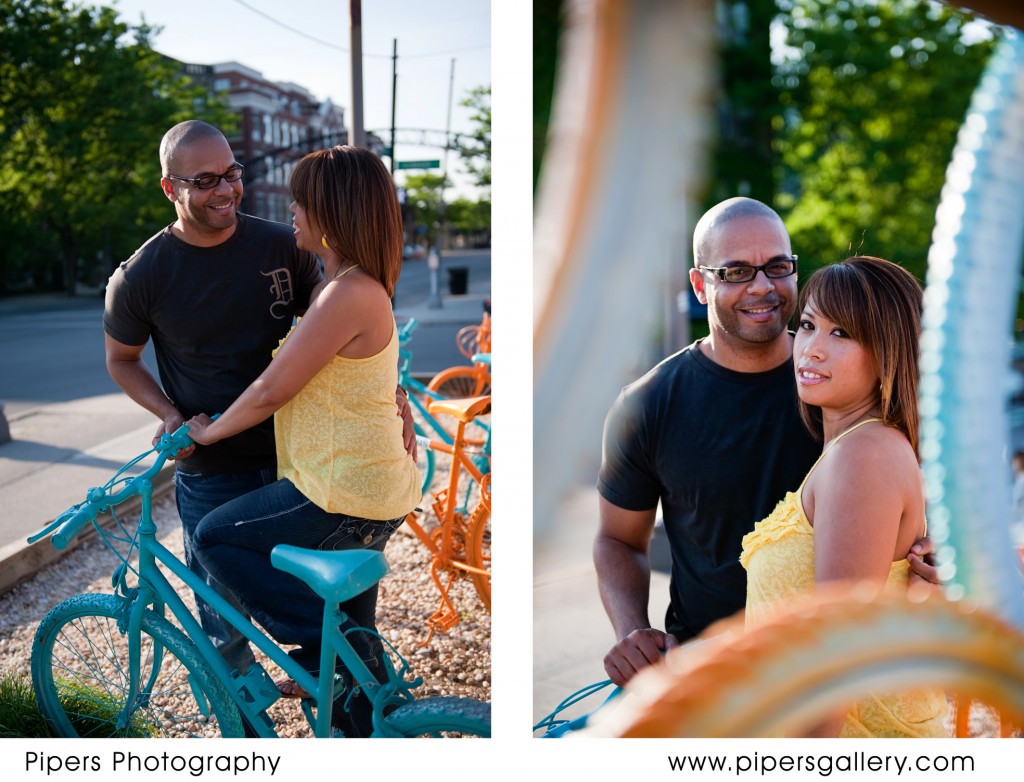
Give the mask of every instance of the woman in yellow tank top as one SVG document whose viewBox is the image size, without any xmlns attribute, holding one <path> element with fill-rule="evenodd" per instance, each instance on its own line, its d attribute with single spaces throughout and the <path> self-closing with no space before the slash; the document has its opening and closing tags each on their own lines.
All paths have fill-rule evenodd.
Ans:
<svg viewBox="0 0 1024 782">
<path fill-rule="evenodd" d="M 295 165 L 290 182 L 296 241 L 299 247 L 321 256 L 326 279 L 313 293 L 308 310 L 281 345 L 267 369 L 214 423 L 205 414 L 188 421 L 192 438 L 202 446 L 226 438 L 275 414 L 279 480 L 220 507 L 200 520 L 194 539 L 195 553 L 207 570 L 235 593 L 243 606 L 280 643 L 298 645 L 291 655 L 312 672 L 319 668 L 321 601 L 303 582 L 271 566 L 270 551 L 280 542 L 319 549 L 382 548 L 422 496 L 414 457 L 405 450 L 402 419 L 395 412 L 399 340 L 390 301 L 402 264 L 402 219 L 392 179 L 380 159 L 364 148 L 336 147 L 308 154 Z M 349 736 L 369 735 L 371 716 L 366 699 L 354 698 L 347 708 L 337 707 L 331 723 Z M 376 586 L 343 605 L 353 624 L 375 631 Z M 382 674 L 382 645 L 374 633 L 349 635 L 370 668 Z M 301 696 L 293 681 L 278 683 L 284 695 Z"/>
<path fill-rule="evenodd" d="M 817 583 L 866 580 L 889 589 L 906 589 L 909 571 L 908 556 L 912 544 L 925 533 L 925 503 L 918 457 L 917 360 L 922 300 L 921 286 L 906 270 L 885 260 L 861 256 L 821 269 L 810 278 L 801 293 L 799 322 L 793 351 L 801 414 L 809 429 L 824 442 L 823 453 L 796 492 L 788 493 L 771 515 L 744 538 L 741 561 L 748 572 L 746 619 L 749 628 L 782 606 L 794 595 L 811 591 Z M 854 737 L 945 736 L 946 699 L 940 690 L 870 695 L 813 729 L 809 735 Z"/>
</svg>

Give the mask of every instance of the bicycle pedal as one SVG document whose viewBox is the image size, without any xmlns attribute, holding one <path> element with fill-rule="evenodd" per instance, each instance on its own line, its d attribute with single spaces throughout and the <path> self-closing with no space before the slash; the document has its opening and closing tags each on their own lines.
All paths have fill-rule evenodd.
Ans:
<svg viewBox="0 0 1024 782">
<path fill-rule="evenodd" d="M 446 632 L 454 627 L 460 620 L 459 615 L 453 612 L 441 610 L 437 612 L 428 619 L 428 624 L 435 630 L 442 632 Z"/>
<path fill-rule="evenodd" d="M 259 662 L 253 662 L 245 675 L 234 673 L 235 686 L 240 698 L 243 702 L 251 705 L 255 711 L 263 711 L 279 699 L 281 695 L 276 684 Z"/>
</svg>

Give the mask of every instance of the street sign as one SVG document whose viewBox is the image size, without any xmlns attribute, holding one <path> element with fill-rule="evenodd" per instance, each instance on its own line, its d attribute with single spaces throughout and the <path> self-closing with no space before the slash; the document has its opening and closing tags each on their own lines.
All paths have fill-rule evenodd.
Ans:
<svg viewBox="0 0 1024 782">
<path fill-rule="evenodd" d="M 440 160 L 421 160 L 419 161 L 399 161 L 396 167 L 399 169 L 425 169 L 440 168 Z"/>
</svg>

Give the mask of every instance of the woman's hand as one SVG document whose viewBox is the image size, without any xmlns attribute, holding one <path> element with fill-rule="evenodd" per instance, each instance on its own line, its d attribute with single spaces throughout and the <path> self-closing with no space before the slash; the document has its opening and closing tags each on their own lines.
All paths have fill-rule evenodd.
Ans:
<svg viewBox="0 0 1024 782">
<path fill-rule="evenodd" d="M 416 460 L 417 458 L 417 447 L 416 434 L 414 428 L 414 420 L 412 415 L 411 406 L 408 401 L 408 394 L 400 385 L 396 390 L 396 404 L 398 408 L 397 413 L 402 419 L 403 423 L 403 440 L 406 451 Z"/>
<path fill-rule="evenodd" d="M 212 419 L 206 414 L 199 414 L 186 422 L 189 429 L 189 435 L 194 442 L 203 445 L 208 445 L 217 442 L 220 438 L 209 433 L 209 429 L 213 423 Z"/>
</svg>

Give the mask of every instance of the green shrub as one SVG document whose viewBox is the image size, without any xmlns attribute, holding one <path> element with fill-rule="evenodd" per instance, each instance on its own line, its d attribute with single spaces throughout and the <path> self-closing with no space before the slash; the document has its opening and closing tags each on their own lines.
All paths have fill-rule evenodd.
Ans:
<svg viewBox="0 0 1024 782">
<path fill-rule="evenodd" d="M 55 736 L 36 703 L 31 680 L 28 676 L 5 672 L 0 677 L 0 738 L 43 738 Z"/>
<path fill-rule="evenodd" d="M 5 672 L 0 677 L 0 738 L 48 738 L 56 736 L 37 705 L 31 680 L 28 676 Z M 66 683 L 62 687 L 61 701 L 69 715 L 77 733 L 99 738 L 114 735 L 113 722 L 121 707 L 104 694 L 80 684 L 70 685 Z M 121 735 L 125 737 L 150 737 L 156 734 L 145 713 L 140 710 L 134 716 L 130 730 Z"/>
</svg>

